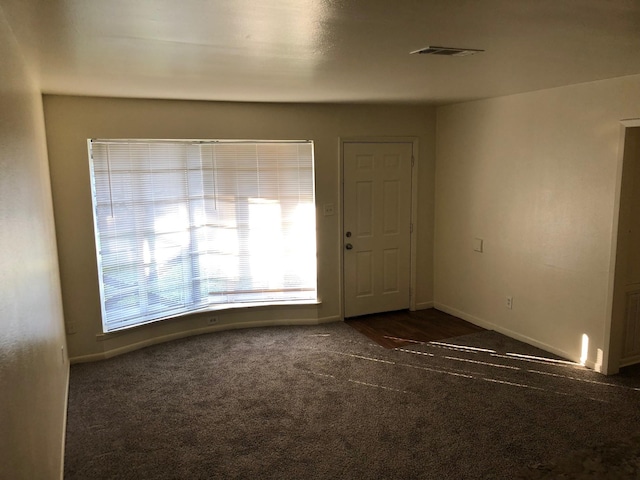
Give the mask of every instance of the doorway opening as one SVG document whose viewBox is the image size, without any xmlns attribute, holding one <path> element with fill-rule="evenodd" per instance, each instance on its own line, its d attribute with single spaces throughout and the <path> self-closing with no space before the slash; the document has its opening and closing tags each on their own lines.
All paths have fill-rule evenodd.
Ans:
<svg viewBox="0 0 640 480">
<path fill-rule="evenodd" d="M 617 227 L 614 227 L 614 238 L 613 243 L 615 261 L 611 299 L 611 320 L 608 331 L 608 339 L 609 349 L 607 363 L 603 369 L 607 374 L 617 373 L 619 368 L 640 363 L 640 247 L 640 174 L 640 120 L 622 121 L 620 171 L 618 179 L 618 198 Z"/>
</svg>

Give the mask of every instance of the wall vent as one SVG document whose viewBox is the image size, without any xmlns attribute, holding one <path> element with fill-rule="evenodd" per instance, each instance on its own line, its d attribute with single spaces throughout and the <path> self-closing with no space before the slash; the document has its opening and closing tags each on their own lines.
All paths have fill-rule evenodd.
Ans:
<svg viewBox="0 0 640 480">
<path fill-rule="evenodd" d="M 448 47 L 430 46 L 421 49 L 410 52 L 410 54 L 432 55 L 455 56 L 459 57 L 472 55 L 483 52 L 485 50 L 477 49 L 460 48 Z"/>
</svg>

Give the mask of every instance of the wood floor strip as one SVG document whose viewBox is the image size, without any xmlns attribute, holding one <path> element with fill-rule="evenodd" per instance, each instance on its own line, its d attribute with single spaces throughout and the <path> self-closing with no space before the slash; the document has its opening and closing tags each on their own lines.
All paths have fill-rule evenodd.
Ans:
<svg viewBox="0 0 640 480">
<path fill-rule="evenodd" d="M 356 330 L 385 348 L 391 349 L 424 342 L 437 341 L 483 331 L 484 329 L 459 318 L 432 308 L 413 312 L 406 310 L 368 315 L 346 319 L 346 323 Z"/>
</svg>

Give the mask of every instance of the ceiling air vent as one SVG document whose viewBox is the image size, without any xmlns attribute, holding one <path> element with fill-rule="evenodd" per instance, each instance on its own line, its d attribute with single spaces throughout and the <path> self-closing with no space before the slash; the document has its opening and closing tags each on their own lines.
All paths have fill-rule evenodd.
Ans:
<svg viewBox="0 0 640 480">
<path fill-rule="evenodd" d="M 421 49 L 410 52 L 412 54 L 436 55 L 451 56 L 457 56 L 457 57 L 473 55 L 485 51 L 480 49 L 457 48 L 449 47 L 430 46 Z"/>
</svg>

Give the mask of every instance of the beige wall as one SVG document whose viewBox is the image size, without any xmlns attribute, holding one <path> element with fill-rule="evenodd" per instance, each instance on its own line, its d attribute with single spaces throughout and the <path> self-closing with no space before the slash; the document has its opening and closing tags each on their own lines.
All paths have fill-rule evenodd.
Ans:
<svg viewBox="0 0 640 480">
<path fill-rule="evenodd" d="M 610 314 L 612 244 L 619 162 L 618 150 L 622 119 L 640 116 L 640 76 L 627 77 L 438 108 L 437 114 L 435 229 L 435 302 L 440 308 L 579 361 L 581 354 L 583 333 L 589 336 L 587 366 L 597 366 L 598 350 L 607 351 L 606 329 Z M 476 237 L 484 239 L 485 253 L 473 252 L 473 241 Z M 506 295 L 513 296 L 513 310 L 505 308 Z"/>
<path fill-rule="evenodd" d="M 63 436 L 65 417 L 68 374 L 68 359 L 62 349 L 65 343 L 45 138 L 42 103 L 38 88 L 33 84 L 11 32 L 0 9 L 0 405 L 0 479 L 48 479 L 61 478 Z"/>
<path fill-rule="evenodd" d="M 90 138 L 236 138 L 263 139 L 312 139 L 315 143 L 318 242 L 319 294 L 322 302 L 320 306 L 231 310 L 219 314 L 219 328 L 256 324 L 261 321 L 278 322 L 300 321 L 310 323 L 340 318 L 340 260 L 342 244 L 340 236 L 340 215 L 324 217 L 321 210 L 323 204 L 332 203 L 338 206 L 340 198 L 340 171 L 339 138 L 359 136 L 414 136 L 419 138 L 419 152 L 417 284 L 417 304 L 422 307 L 430 306 L 433 296 L 432 240 L 433 236 L 433 187 L 435 112 L 433 108 L 394 106 L 254 104 L 46 96 L 44 102 L 66 322 L 76 332 L 68 336 L 70 355 L 78 360 L 88 360 L 129 349 L 133 345 L 145 345 L 157 338 L 172 338 L 207 327 L 205 318 L 197 316 L 153 324 L 109 336 L 100 336 L 101 327 L 86 141 Z"/>
</svg>

